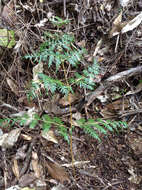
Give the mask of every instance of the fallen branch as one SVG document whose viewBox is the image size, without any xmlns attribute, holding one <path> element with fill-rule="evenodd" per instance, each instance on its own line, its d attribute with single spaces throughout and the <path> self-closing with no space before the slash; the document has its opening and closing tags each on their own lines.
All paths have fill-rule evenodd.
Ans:
<svg viewBox="0 0 142 190">
<path fill-rule="evenodd" d="M 117 82 L 127 77 L 129 77 L 142 72 L 142 66 L 137 66 L 139 67 L 134 68 L 118 73 L 117 74 L 110 77 L 101 83 L 101 84 L 96 90 L 85 97 L 86 103 L 87 101 L 86 106 L 89 106 L 103 91 L 104 93 L 104 90 L 110 86 L 115 82 Z"/>
</svg>

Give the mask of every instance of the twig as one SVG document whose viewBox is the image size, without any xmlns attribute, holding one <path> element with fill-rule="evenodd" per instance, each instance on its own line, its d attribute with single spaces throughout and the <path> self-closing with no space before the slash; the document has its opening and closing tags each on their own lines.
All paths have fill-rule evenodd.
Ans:
<svg viewBox="0 0 142 190">
<path fill-rule="evenodd" d="M 87 101 L 86 106 L 89 106 L 103 91 L 104 93 L 104 90 L 110 86 L 115 82 L 119 81 L 127 77 L 129 77 L 141 72 L 142 72 L 142 66 L 137 66 L 139 67 L 134 68 L 118 73 L 117 74 L 110 77 L 104 81 L 102 83 L 96 90 L 85 97 L 86 103 Z"/>
<path fill-rule="evenodd" d="M 66 0 L 63 1 L 64 13 L 64 17 L 66 17 Z"/>
<path fill-rule="evenodd" d="M 128 112 L 122 112 L 118 113 L 120 114 L 120 117 L 124 117 L 132 115 L 139 113 L 142 113 L 142 109 L 138 109 L 136 110 L 132 110 Z"/>
</svg>

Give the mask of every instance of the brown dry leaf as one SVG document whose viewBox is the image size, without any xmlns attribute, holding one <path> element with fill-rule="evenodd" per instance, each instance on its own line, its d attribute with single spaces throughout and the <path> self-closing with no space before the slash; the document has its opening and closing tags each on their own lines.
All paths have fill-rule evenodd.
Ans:
<svg viewBox="0 0 142 190">
<path fill-rule="evenodd" d="M 51 130 L 47 131 L 42 131 L 41 136 L 47 140 L 53 142 L 57 144 L 58 142 L 57 138 L 55 136 L 53 131 Z"/>
<path fill-rule="evenodd" d="M 86 41 L 84 40 L 81 41 L 76 44 L 80 47 L 84 48 L 86 44 Z"/>
<path fill-rule="evenodd" d="M 36 106 L 35 102 L 34 104 L 31 98 L 30 101 L 27 99 L 27 96 L 23 96 L 19 98 L 18 101 L 20 103 L 24 103 L 25 106 L 32 108 L 32 107 L 36 107 Z"/>
<path fill-rule="evenodd" d="M 95 50 L 93 54 L 94 58 L 96 56 L 102 45 L 103 39 L 101 38 L 98 42 L 95 48 Z"/>
<path fill-rule="evenodd" d="M 21 177 L 19 181 L 19 186 L 21 187 L 25 187 L 31 185 L 31 183 L 33 183 L 36 179 L 35 175 L 33 174 L 35 173 L 30 173 L 32 174 L 26 174 Z"/>
<path fill-rule="evenodd" d="M 15 129 L 11 131 L 8 133 L 3 134 L 5 135 L 0 136 L 0 146 L 2 146 L 4 148 L 12 148 L 15 144 L 17 141 L 21 131 L 21 129 Z"/>
<path fill-rule="evenodd" d="M 112 37 L 117 35 L 121 32 L 122 26 L 122 22 L 121 24 L 122 18 L 122 10 L 120 13 L 114 21 L 113 24 L 111 31 L 109 33 L 110 38 L 112 38 Z"/>
<path fill-rule="evenodd" d="M 72 118 L 78 120 L 82 118 L 82 116 L 80 112 L 75 112 L 77 113 L 72 114 Z"/>
<path fill-rule="evenodd" d="M 36 66 L 33 67 L 33 82 L 41 84 L 41 80 L 40 82 L 39 78 L 38 74 L 40 73 L 43 73 L 43 62 L 38 63 Z"/>
<path fill-rule="evenodd" d="M 101 113 L 105 118 L 110 117 L 116 115 L 116 113 L 119 113 L 117 112 L 124 110 L 122 109 L 126 110 L 129 106 L 129 103 L 127 99 L 125 99 L 124 104 L 122 100 L 123 99 L 119 99 L 115 101 L 106 105 L 105 105 L 104 109 L 101 110 Z"/>
<path fill-rule="evenodd" d="M 2 18 L 5 23 L 12 27 L 13 26 L 15 25 L 17 21 L 17 17 L 14 12 L 14 2 L 15 1 L 11 0 L 8 4 L 4 6 L 2 13 Z"/>
<path fill-rule="evenodd" d="M 137 134 L 132 133 L 131 132 L 127 138 L 128 140 L 128 144 L 133 150 L 134 154 L 139 155 L 141 155 L 142 153 L 142 137 L 140 136 L 135 135 Z"/>
<path fill-rule="evenodd" d="M 19 170 L 17 159 L 14 158 L 13 163 L 12 169 L 15 176 L 16 176 L 17 180 L 19 180 L 19 175 L 20 177 Z"/>
<path fill-rule="evenodd" d="M 38 156 L 36 152 L 32 152 L 32 166 L 36 177 L 39 178 L 40 178 L 41 175 L 40 168 L 38 161 Z"/>
<path fill-rule="evenodd" d="M 31 141 L 32 139 L 32 137 L 28 135 L 22 134 L 21 135 L 21 136 L 24 140 Z"/>
<path fill-rule="evenodd" d="M 80 126 L 77 122 L 76 120 L 72 119 L 72 125 L 76 127 L 79 127 Z"/>
<path fill-rule="evenodd" d="M 72 114 L 72 119 L 73 117 L 72 121 L 72 125 L 75 126 L 79 126 L 79 123 L 78 125 L 77 120 L 81 119 L 82 117 L 80 112 L 75 112 L 77 113 Z"/>
<path fill-rule="evenodd" d="M 14 92 L 15 95 L 19 96 L 19 93 L 18 86 L 14 81 L 9 78 L 6 78 L 7 83 L 9 86 L 12 92 Z"/>
<path fill-rule="evenodd" d="M 71 104 L 72 103 L 77 100 L 77 96 L 74 94 L 70 94 L 67 96 L 65 96 L 59 100 L 59 104 L 64 105 L 62 106 L 67 106 Z"/>
<path fill-rule="evenodd" d="M 24 145 L 18 149 L 16 153 L 16 157 L 15 157 L 18 161 L 18 159 L 23 160 L 26 158 L 27 154 L 26 149 L 27 151 L 27 144 Z"/>
<path fill-rule="evenodd" d="M 49 174 L 55 179 L 61 181 L 59 182 L 64 183 L 66 181 L 68 181 L 69 183 L 70 180 L 66 172 L 63 167 L 60 166 L 56 164 L 49 161 L 46 163 L 46 166 L 48 169 Z"/>
<path fill-rule="evenodd" d="M 122 28 L 121 32 L 122 34 L 132 30 L 136 28 L 138 26 L 139 26 L 142 21 L 142 12 L 141 10 L 140 14 L 138 14 L 135 18 L 128 22 L 126 23 L 128 24 L 124 24 L 126 25 Z"/>
</svg>

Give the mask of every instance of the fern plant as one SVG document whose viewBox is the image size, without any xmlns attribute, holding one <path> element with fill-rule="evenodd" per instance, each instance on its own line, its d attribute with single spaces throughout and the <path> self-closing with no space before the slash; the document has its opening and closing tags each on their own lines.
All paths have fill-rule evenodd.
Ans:
<svg viewBox="0 0 142 190">
<path fill-rule="evenodd" d="M 0 125 L 3 126 L 9 125 L 12 126 L 17 122 L 18 123 L 22 126 L 25 125 L 27 125 L 30 119 L 29 127 L 32 129 L 36 127 L 37 125 L 41 125 L 43 131 L 49 131 L 49 129 L 53 126 L 55 126 L 57 128 L 58 132 L 68 143 L 70 142 L 69 137 L 69 133 L 68 129 L 63 121 L 58 117 L 52 117 L 47 114 L 42 115 L 42 117 L 39 117 L 39 115 L 35 113 L 32 117 L 27 114 L 22 115 L 24 116 L 13 118 L 9 118 L 1 119 L 0 121 Z M 78 126 L 86 133 L 92 137 L 100 141 L 101 141 L 100 137 L 100 134 L 105 134 L 105 135 L 109 134 L 109 130 L 111 132 L 119 131 L 119 129 L 125 129 L 128 127 L 126 122 L 118 121 L 105 120 L 101 119 L 93 120 L 95 119 L 90 119 L 87 121 L 83 118 L 79 120 L 77 120 L 77 122 Z M 73 127 L 72 131 L 74 129 Z"/>
<path fill-rule="evenodd" d="M 68 94 L 69 92 L 73 92 L 73 87 L 77 85 L 81 88 L 85 89 L 94 90 L 94 86 L 95 86 L 94 80 L 95 76 L 99 74 L 99 65 L 95 59 L 94 60 L 93 64 L 89 65 L 85 68 L 83 63 L 84 61 L 84 55 L 87 54 L 87 50 L 84 48 L 80 48 L 75 45 L 75 39 L 73 35 L 71 34 L 64 33 L 60 32 L 53 32 L 55 33 L 46 32 L 44 36 L 44 41 L 41 45 L 39 49 L 31 55 L 26 55 L 25 57 L 26 59 L 30 59 L 34 62 L 39 63 L 43 62 L 48 65 L 49 69 L 55 66 L 56 68 L 56 73 L 60 72 L 61 66 L 65 66 L 64 65 L 68 66 L 69 65 L 77 70 L 79 66 L 80 67 L 84 68 L 82 71 L 78 72 L 74 72 L 74 76 L 68 80 L 68 86 L 62 82 L 59 78 L 52 78 L 42 73 L 39 74 L 39 77 L 46 90 L 46 92 L 50 91 L 53 93 L 57 90 L 63 94 Z M 67 20 L 65 20 L 65 21 L 58 17 L 54 17 L 51 21 L 54 26 L 55 24 L 58 28 L 59 27 L 66 23 L 67 24 Z M 40 86 L 34 82 L 30 91 L 29 93 L 33 98 L 36 94 L 36 90 Z"/>
<path fill-rule="evenodd" d="M 88 52 L 84 49 L 77 49 L 74 44 L 75 40 L 72 34 L 56 34 L 46 33 L 46 37 L 45 41 L 40 47 L 39 51 L 31 55 L 26 55 L 25 58 L 27 58 L 39 63 L 43 62 L 47 62 L 49 68 L 54 65 L 56 66 L 56 73 L 60 72 L 60 68 L 62 64 L 66 63 L 77 69 L 83 60 L 83 56 Z M 92 65 L 87 66 L 81 73 L 75 72 L 74 77 L 70 79 L 69 80 L 69 86 L 68 86 L 62 82 L 62 81 L 57 78 L 56 79 L 48 76 L 42 73 L 39 73 L 39 78 L 41 82 L 44 86 L 46 90 L 46 92 L 51 91 L 53 94 L 57 90 L 63 94 L 68 94 L 69 92 L 73 92 L 73 87 L 76 85 L 80 87 L 81 88 L 86 89 L 93 90 L 95 85 L 94 80 L 95 76 L 99 74 L 99 66 L 96 60 L 94 58 L 94 61 Z M 35 96 L 36 94 L 35 92 L 38 87 L 39 89 L 39 84 L 34 82 L 30 91 L 30 96 Z"/>
<path fill-rule="evenodd" d="M 66 66 L 72 69 L 75 69 L 79 72 L 72 72 L 71 78 L 67 79 L 64 72 L 64 77 L 66 80 L 66 84 L 59 78 L 53 78 L 42 73 L 38 73 L 38 77 L 41 83 L 35 83 L 37 82 L 32 83 L 32 87 L 30 92 L 30 96 L 36 97 L 36 90 L 39 89 L 42 83 L 47 93 L 49 92 L 54 93 L 58 91 L 63 94 L 68 94 L 69 92 L 73 93 L 73 87 L 78 86 L 84 89 L 94 90 L 95 84 L 94 80 L 96 76 L 100 73 L 99 65 L 96 59 L 94 59 L 92 64 L 86 66 L 86 64 L 81 64 L 85 62 L 84 57 L 87 53 L 86 49 L 82 48 L 78 48 L 75 44 L 75 37 L 71 34 L 63 33 L 60 31 L 52 33 L 48 32 L 44 34 L 44 41 L 36 52 L 31 55 L 27 55 L 24 57 L 30 59 L 39 64 L 43 62 L 48 65 L 49 69 L 55 67 L 57 76 L 61 69 L 61 65 L 64 70 Z M 116 131 L 120 128 L 122 129 L 127 127 L 126 122 L 105 120 L 100 119 L 96 120 L 90 119 L 87 121 L 84 119 L 82 119 L 77 121 L 79 127 L 84 130 L 84 132 L 88 134 L 94 138 L 100 141 L 99 137 L 100 133 L 107 135 L 109 131 L 111 132 Z M 30 127 L 34 127 L 39 121 L 42 125 L 43 130 L 49 130 L 53 124 L 56 126 L 62 136 L 69 142 L 69 137 L 68 139 L 69 134 L 67 129 L 65 125 L 60 118 L 55 117 L 53 118 L 46 114 L 39 118 L 37 117 L 31 122 Z M 57 26 L 58 29 L 69 22 L 63 20 L 58 17 L 54 17 L 51 21 L 54 26 Z"/>
</svg>

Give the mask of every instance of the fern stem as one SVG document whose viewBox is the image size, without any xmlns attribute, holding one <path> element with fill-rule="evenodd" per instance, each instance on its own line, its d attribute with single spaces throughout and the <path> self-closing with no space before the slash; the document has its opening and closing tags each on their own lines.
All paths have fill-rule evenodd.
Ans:
<svg viewBox="0 0 142 190">
<path fill-rule="evenodd" d="M 70 133 L 70 150 L 72 163 L 73 173 L 74 178 L 75 177 L 75 173 L 74 162 L 74 158 L 72 144 L 72 133 Z M 68 94 L 69 109 L 70 111 L 70 129 L 72 130 L 73 125 L 72 122 L 72 109 L 70 99 L 70 94 Z M 66 82 L 67 86 L 70 86 L 68 81 L 67 76 L 66 70 L 63 62 L 62 64 L 63 68 Z"/>
</svg>

